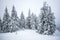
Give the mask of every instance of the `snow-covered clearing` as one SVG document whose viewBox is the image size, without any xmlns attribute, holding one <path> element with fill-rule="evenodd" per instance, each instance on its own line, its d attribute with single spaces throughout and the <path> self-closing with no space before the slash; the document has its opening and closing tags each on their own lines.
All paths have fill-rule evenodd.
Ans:
<svg viewBox="0 0 60 40">
<path fill-rule="evenodd" d="M 35 32 L 37 31 L 33 30 L 30 30 L 26 29 L 24 30 L 20 30 L 16 32 L 10 33 L 0 33 L 0 40 L 60 40 L 60 32 L 58 31 L 57 30 L 55 34 L 51 36 L 49 35 L 50 36 L 45 35 L 42 35 Z"/>
</svg>

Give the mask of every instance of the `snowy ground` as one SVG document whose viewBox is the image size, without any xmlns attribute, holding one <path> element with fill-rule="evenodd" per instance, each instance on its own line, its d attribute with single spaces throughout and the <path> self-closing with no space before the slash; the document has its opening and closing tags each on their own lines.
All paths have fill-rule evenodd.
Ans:
<svg viewBox="0 0 60 40">
<path fill-rule="evenodd" d="M 51 36 L 43 35 L 36 33 L 36 31 L 35 30 L 31 30 L 25 29 L 27 30 L 21 30 L 16 32 L 10 33 L 0 33 L 0 40 L 60 40 L 60 32 L 58 31 L 57 30 L 55 34 Z"/>
</svg>

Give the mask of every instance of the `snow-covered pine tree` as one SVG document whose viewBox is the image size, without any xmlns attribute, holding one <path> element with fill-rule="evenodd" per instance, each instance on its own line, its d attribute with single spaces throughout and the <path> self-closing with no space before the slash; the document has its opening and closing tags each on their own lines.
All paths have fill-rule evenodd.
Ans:
<svg viewBox="0 0 60 40">
<path fill-rule="evenodd" d="M 44 34 L 50 35 L 54 33 L 55 31 L 55 19 L 54 21 L 55 18 L 52 12 L 51 13 L 51 8 L 47 6 L 46 2 L 44 2 L 44 4 L 42 8 L 41 9 L 41 14 L 39 16 L 39 30 L 38 28 L 39 33 Z"/>
<path fill-rule="evenodd" d="M 35 29 L 35 17 L 33 13 L 32 12 L 31 19 L 31 28 L 34 29 Z"/>
<path fill-rule="evenodd" d="M 10 25 L 9 27 L 10 18 L 7 7 L 6 6 L 5 12 L 3 18 L 3 26 L 2 30 L 5 32 L 9 32 L 9 29 Z"/>
<path fill-rule="evenodd" d="M 47 20 L 48 32 L 45 34 L 51 35 L 55 32 L 56 28 L 55 19 L 54 13 L 52 13 L 51 8 L 49 5 L 48 12 L 47 19 L 49 20 Z"/>
<path fill-rule="evenodd" d="M 30 10 L 29 8 L 28 18 L 27 16 L 26 23 L 26 28 L 31 29 L 31 17 Z"/>
<path fill-rule="evenodd" d="M 25 28 L 25 18 L 23 13 L 22 11 L 20 21 L 21 25 L 19 25 L 23 28 Z"/>
<path fill-rule="evenodd" d="M 34 19 L 35 23 L 35 29 L 38 29 L 38 19 L 36 15 L 35 16 L 35 21 Z"/>
<path fill-rule="evenodd" d="M 46 16 L 46 8 L 48 7 L 45 6 L 45 2 L 42 9 L 41 7 L 41 14 L 39 14 L 38 21 L 39 21 L 38 26 L 39 26 L 38 29 L 39 33 L 42 33 L 40 34 L 44 33 L 44 27 Z"/>
<path fill-rule="evenodd" d="M 37 29 L 37 19 L 36 15 L 32 13 L 31 18 L 31 28 L 33 29 Z"/>
<path fill-rule="evenodd" d="M 43 34 L 46 34 L 48 31 L 47 32 L 48 28 L 47 24 L 49 24 L 47 22 L 48 18 L 47 20 L 48 10 L 48 6 L 45 1 L 42 8 L 41 7 L 42 15 L 42 26 Z"/>
<path fill-rule="evenodd" d="M 2 21 L 0 17 L 0 32 L 3 32 L 2 27 Z"/>
<path fill-rule="evenodd" d="M 10 29 L 11 27 L 10 31 L 12 32 L 15 31 L 19 29 L 19 19 L 17 15 L 17 13 L 14 6 L 13 6 L 12 10 L 11 19 L 11 26 Z"/>
</svg>

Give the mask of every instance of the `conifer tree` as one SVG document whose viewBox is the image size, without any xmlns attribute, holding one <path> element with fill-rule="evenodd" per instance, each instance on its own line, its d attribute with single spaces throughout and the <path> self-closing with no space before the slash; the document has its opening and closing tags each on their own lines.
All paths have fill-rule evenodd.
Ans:
<svg viewBox="0 0 60 40">
<path fill-rule="evenodd" d="M 51 11 L 51 7 L 49 7 L 46 3 L 45 1 L 44 4 L 42 8 L 41 9 L 41 14 L 39 16 L 39 30 L 38 28 L 39 33 L 43 34 L 52 35 L 55 31 L 55 27 L 56 29 L 55 24 L 55 20 L 53 19 L 55 19 L 54 15 Z"/>
<path fill-rule="evenodd" d="M 6 6 L 5 12 L 3 18 L 3 31 L 5 32 L 9 32 L 9 26 L 10 18 L 7 7 Z"/>
<path fill-rule="evenodd" d="M 26 24 L 27 28 L 31 29 L 31 19 L 30 8 L 29 11 L 28 16 L 26 20 Z"/>
<path fill-rule="evenodd" d="M 11 19 L 11 26 L 10 29 L 11 27 L 10 31 L 12 31 L 10 32 L 18 30 L 19 26 L 19 19 L 17 15 L 17 13 L 14 6 L 13 6 L 12 10 Z"/>
<path fill-rule="evenodd" d="M 19 25 L 23 28 L 25 28 L 25 18 L 23 12 L 21 14 L 21 20 L 20 18 L 21 25 Z"/>
<path fill-rule="evenodd" d="M 3 32 L 2 27 L 2 21 L 0 17 L 0 32 Z"/>
<path fill-rule="evenodd" d="M 49 12 L 47 16 L 47 20 L 48 18 L 47 22 L 48 30 L 47 29 L 48 32 L 46 33 L 51 35 L 55 32 L 56 28 L 55 19 L 54 13 L 52 13 L 51 8 L 49 5 L 48 12 Z"/>
<path fill-rule="evenodd" d="M 31 28 L 33 29 L 37 29 L 37 25 L 38 27 L 37 22 L 38 22 L 37 19 L 36 15 L 32 13 L 31 18 Z"/>
</svg>

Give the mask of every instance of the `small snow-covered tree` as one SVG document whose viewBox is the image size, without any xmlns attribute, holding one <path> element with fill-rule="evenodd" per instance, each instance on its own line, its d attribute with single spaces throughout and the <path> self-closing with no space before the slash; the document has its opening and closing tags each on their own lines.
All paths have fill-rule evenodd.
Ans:
<svg viewBox="0 0 60 40">
<path fill-rule="evenodd" d="M 33 29 L 37 29 L 37 19 L 36 15 L 32 13 L 31 18 L 31 28 Z"/>
<path fill-rule="evenodd" d="M 3 32 L 2 27 L 2 21 L 0 17 L 0 32 Z"/>
<path fill-rule="evenodd" d="M 7 7 L 6 6 L 5 12 L 3 18 L 3 28 L 2 28 L 4 32 L 8 32 L 9 30 L 9 26 L 10 18 Z"/>
<path fill-rule="evenodd" d="M 35 29 L 35 17 L 33 13 L 32 12 L 31 19 L 31 28 L 34 29 Z"/>
<path fill-rule="evenodd" d="M 35 23 L 35 29 L 38 29 L 38 19 L 36 15 L 35 16 L 35 21 L 34 19 Z"/>
<path fill-rule="evenodd" d="M 14 6 L 13 6 L 12 10 L 11 19 L 11 24 L 10 22 L 11 25 L 10 30 L 11 32 L 14 31 L 18 30 L 19 26 L 19 19 L 17 15 L 17 13 Z"/>
<path fill-rule="evenodd" d="M 31 17 L 30 10 L 29 8 L 28 18 L 27 16 L 26 23 L 26 28 L 32 29 L 31 28 Z"/>
<path fill-rule="evenodd" d="M 45 1 L 44 4 L 42 8 L 41 9 L 41 14 L 39 16 L 39 25 L 38 23 L 39 27 L 38 29 L 39 33 L 44 34 L 50 35 L 54 33 L 55 31 L 55 19 L 54 21 L 55 18 L 52 12 L 51 13 L 51 9 L 46 3 Z"/>
<path fill-rule="evenodd" d="M 19 25 L 23 28 L 25 28 L 25 18 L 23 13 L 22 11 L 20 21 L 21 25 Z"/>
</svg>

